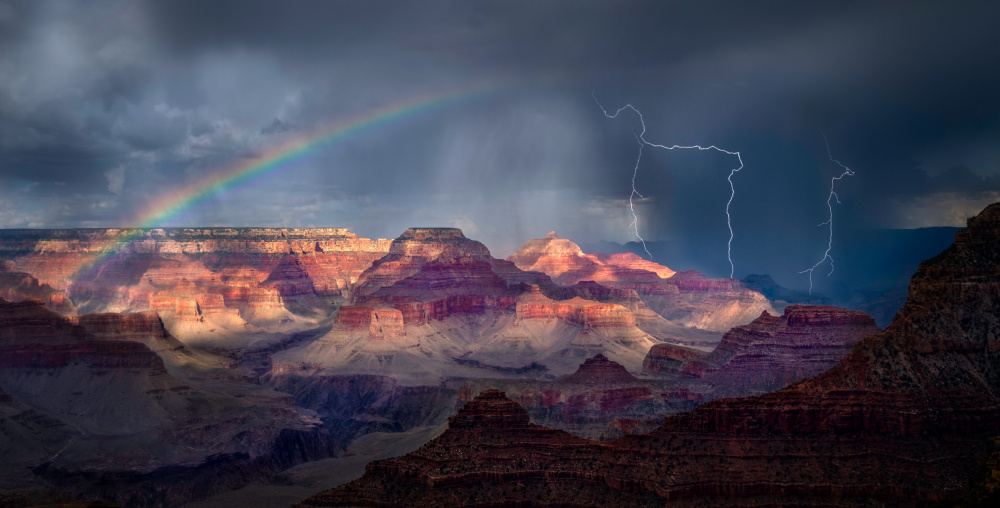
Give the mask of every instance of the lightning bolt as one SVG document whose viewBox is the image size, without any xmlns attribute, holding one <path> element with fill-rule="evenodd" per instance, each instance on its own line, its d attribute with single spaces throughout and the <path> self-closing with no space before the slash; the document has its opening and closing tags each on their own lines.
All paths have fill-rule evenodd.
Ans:
<svg viewBox="0 0 1000 508">
<path fill-rule="evenodd" d="M 594 100 L 607 118 L 614 119 L 624 110 L 631 110 L 638 116 L 642 128 L 640 133 L 634 134 L 640 146 L 635 165 L 632 182 L 632 192 L 629 199 L 630 210 L 633 216 L 633 220 L 629 227 L 642 244 L 644 249 L 652 260 L 652 256 L 646 247 L 645 242 L 638 232 L 638 219 L 633 207 L 633 197 L 638 196 L 643 200 L 647 199 L 637 190 L 635 183 L 637 172 L 641 159 L 643 145 L 666 150 L 685 149 L 697 149 L 701 151 L 712 150 L 735 156 L 739 162 L 739 166 L 731 170 L 727 179 L 731 189 L 731 194 L 726 206 L 725 212 L 727 217 L 727 224 L 730 234 L 727 246 L 727 256 L 731 269 L 730 279 L 734 274 L 734 266 L 731 253 L 731 245 L 734 236 L 731 221 L 730 206 L 735 196 L 735 188 L 733 184 L 732 177 L 744 167 L 740 152 L 726 150 L 713 145 L 709 146 L 691 145 L 687 146 L 681 145 L 673 145 L 669 146 L 653 143 L 645 139 L 646 127 L 643 116 L 633 105 L 627 104 L 616 110 L 614 114 L 610 114 L 597 99 L 595 94 L 592 94 Z"/>
<path fill-rule="evenodd" d="M 827 275 L 831 276 L 835 268 L 834 261 L 830 253 L 832 249 L 833 237 L 833 216 L 832 201 L 835 200 L 840 205 L 839 197 L 835 191 L 835 182 L 847 176 L 853 176 L 855 172 L 837 160 L 832 157 L 828 140 L 825 134 L 821 131 L 826 147 L 828 154 L 828 159 L 844 170 L 839 176 L 831 177 L 831 181 L 830 190 L 827 201 L 829 215 L 828 220 L 816 226 L 828 225 L 829 230 L 828 243 L 823 258 L 811 267 L 798 273 L 809 273 L 809 294 L 811 294 L 813 287 L 813 272 L 826 261 L 829 260 L 830 266 L 830 270 Z"/>
</svg>

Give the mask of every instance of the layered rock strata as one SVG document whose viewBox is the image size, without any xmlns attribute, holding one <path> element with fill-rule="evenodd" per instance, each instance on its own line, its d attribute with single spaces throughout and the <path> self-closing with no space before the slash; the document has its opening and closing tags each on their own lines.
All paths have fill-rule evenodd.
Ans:
<svg viewBox="0 0 1000 508">
<path fill-rule="evenodd" d="M 247 323 L 270 330 L 281 331 L 311 324 L 297 316 L 321 319 L 347 296 L 353 283 L 370 264 L 388 251 L 389 241 L 363 239 L 341 228 L 287 229 L 250 228 L 167 228 L 136 230 L 96 229 L 86 230 L 0 230 L 0 259 L 7 259 L 16 269 L 34 276 L 43 287 L 51 287 L 51 306 L 62 312 L 132 312 L 150 310 L 160 313 L 173 333 L 183 340 L 220 334 L 231 338 L 245 331 Z M 55 300 L 62 294 L 70 296 L 68 306 Z"/>
<path fill-rule="evenodd" d="M 350 303 L 339 308 L 333 330 L 320 340 L 275 356 L 274 375 L 307 372 L 334 375 L 374 374 L 395 376 L 409 384 L 420 383 L 438 384 L 444 378 L 519 377 L 547 371 L 550 376 L 572 373 L 585 358 L 601 352 L 637 372 L 648 348 L 659 341 L 638 328 L 634 311 L 642 306 L 634 291 L 608 288 L 592 282 L 558 287 L 546 274 L 519 270 L 513 263 L 493 258 L 483 244 L 465 237 L 460 230 L 452 228 L 410 228 L 392 242 L 388 253 L 360 275 Z"/>
<path fill-rule="evenodd" d="M 975 472 L 987 459 L 1000 422 L 1000 288 L 1000 204 L 994 204 L 969 221 L 948 250 L 921 265 L 911 282 L 908 301 L 885 332 L 858 342 L 847 357 L 831 370 L 776 392 L 755 397 L 719 400 L 668 418 L 658 430 L 605 443 L 587 441 L 559 431 L 525 425 L 518 410 L 498 393 L 485 394 L 469 408 L 490 425 L 456 425 L 421 449 L 406 456 L 370 464 L 364 478 L 306 500 L 301 506 L 387 506 L 395 504 L 452 506 L 478 504 L 589 506 L 616 504 L 633 506 L 770 505 L 828 506 L 923 505 L 960 498 L 967 493 Z"/>
<path fill-rule="evenodd" d="M 695 271 L 675 272 L 668 268 L 630 253 L 618 254 L 586 254 L 573 242 L 560 238 L 553 232 L 544 238 L 531 240 L 507 258 L 521 269 L 537 271 L 547 274 L 558 284 L 570 285 L 585 281 L 594 281 L 611 288 L 634 291 L 644 306 L 679 327 L 723 332 L 735 326 L 748 323 L 765 311 L 775 313 L 766 297 L 733 279 L 710 279 Z M 642 329 L 663 340 L 668 340 L 669 334 L 677 332 L 658 323 L 640 323 Z"/>
<path fill-rule="evenodd" d="M 772 316 L 765 312 L 750 324 L 736 327 L 726 333 L 718 346 L 708 355 L 686 358 L 677 370 L 680 377 L 699 378 L 713 385 L 714 398 L 722 396 L 745 396 L 777 390 L 797 381 L 814 376 L 834 366 L 846 356 L 857 342 L 882 331 L 868 314 L 836 307 L 789 305 L 781 317 Z M 651 366 L 657 363 L 654 359 L 647 357 Z"/>
</svg>

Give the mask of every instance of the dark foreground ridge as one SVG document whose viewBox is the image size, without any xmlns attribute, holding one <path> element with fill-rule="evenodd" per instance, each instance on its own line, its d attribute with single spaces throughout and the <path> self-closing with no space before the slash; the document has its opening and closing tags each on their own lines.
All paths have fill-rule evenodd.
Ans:
<svg viewBox="0 0 1000 508">
<path fill-rule="evenodd" d="M 952 501 L 969 494 L 974 477 L 991 454 L 992 440 L 1000 428 L 1000 205 L 994 204 L 969 221 L 949 250 L 922 264 L 910 283 L 908 300 L 886 331 L 857 343 L 848 356 L 833 369 L 779 391 L 755 397 L 719 400 L 667 419 L 656 432 L 599 443 L 525 422 L 523 409 L 497 391 L 483 392 L 452 418 L 449 430 L 417 451 L 402 457 L 370 463 L 363 478 L 307 499 L 299 506 L 656 506 L 771 505 L 822 506 L 923 505 Z"/>
</svg>

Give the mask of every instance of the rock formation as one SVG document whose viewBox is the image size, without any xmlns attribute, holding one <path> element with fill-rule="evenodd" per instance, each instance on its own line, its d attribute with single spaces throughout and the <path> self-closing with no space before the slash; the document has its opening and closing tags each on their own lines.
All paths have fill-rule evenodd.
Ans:
<svg viewBox="0 0 1000 508">
<path fill-rule="evenodd" d="M 736 327 L 726 333 L 718 346 L 709 354 L 686 359 L 677 369 L 680 377 L 700 378 L 714 386 L 713 397 L 754 395 L 776 390 L 803 379 L 814 376 L 834 366 L 844 358 L 858 341 L 881 332 L 870 315 L 837 307 L 789 305 L 780 318 L 764 313 L 750 324 Z M 657 361 L 648 358 L 651 366 Z"/>
<path fill-rule="evenodd" d="M 671 277 L 675 271 L 630 253 L 620 254 L 604 254 L 592 255 L 583 253 L 578 245 L 569 240 L 558 238 L 555 232 L 551 232 L 543 238 L 530 240 L 506 259 L 522 270 L 540 272 L 550 276 L 557 283 L 563 285 L 571 285 L 581 281 L 611 282 L 632 281 L 652 282 Z"/>
<path fill-rule="evenodd" d="M 300 329 L 329 314 L 338 302 L 344 299 L 361 272 L 388 250 L 389 241 L 361 239 L 342 228 L 292 229 L 240 228 L 168 228 L 141 230 L 0 230 L 0 258 L 13 263 L 3 271 L 19 270 L 37 278 L 41 287 L 51 287 L 49 293 L 33 295 L 51 300 L 52 307 L 62 312 L 72 311 L 74 306 L 81 312 L 131 312 L 153 310 L 161 314 L 171 332 L 183 340 L 212 341 L 232 345 L 240 343 L 234 337 L 247 331 L 246 325 L 273 331 Z"/>
<path fill-rule="evenodd" d="M 622 366 L 600 354 L 584 362 L 576 373 L 550 382 L 535 380 L 483 379 L 462 385 L 458 399 L 469 400 L 482 389 L 499 388 L 527 409 L 534 422 L 568 431 L 581 437 L 604 439 L 653 430 L 664 416 L 691 409 L 696 405 L 720 398 L 753 395 L 779 389 L 827 370 L 844 358 L 858 341 L 880 332 L 870 316 L 860 312 L 832 307 L 788 306 L 783 316 L 777 317 L 764 313 L 752 323 L 729 331 L 718 346 L 710 353 L 672 344 L 653 344 L 642 361 L 642 373 L 654 379 L 638 379 Z M 554 303 L 555 310 L 565 319 L 572 319 L 574 308 L 568 303 Z M 619 352 L 618 357 L 634 361 L 635 357 Z M 540 314 L 541 310 L 531 307 L 532 314 Z M 631 370 L 637 372 L 636 364 L 631 362 Z"/>
<path fill-rule="evenodd" d="M 710 279 L 695 271 L 675 272 L 668 268 L 630 253 L 586 255 L 574 242 L 558 238 L 554 232 L 541 239 L 530 240 L 507 259 L 523 270 L 533 270 L 548 274 L 557 284 L 570 285 L 585 281 L 594 281 L 611 288 L 635 291 L 644 306 L 669 321 L 673 329 L 659 322 L 639 323 L 640 328 L 660 339 L 669 341 L 679 328 L 693 328 L 715 332 L 723 332 L 735 326 L 748 323 L 765 311 L 776 314 L 765 296 L 746 287 L 739 281 L 728 279 Z"/>
<path fill-rule="evenodd" d="M 508 504 L 579 506 L 612 505 L 796 505 L 819 506 L 924 505 L 958 498 L 968 493 L 974 473 L 988 458 L 1000 419 L 1000 271 L 1000 204 L 993 204 L 971 220 L 948 250 L 922 264 L 911 280 L 908 300 L 886 331 L 858 342 L 841 363 L 820 375 L 763 396 L 713 401 L 688 412 L 669 417 L 658 430 L 601 444 L 526 423 L 515 403 L 494 392 L 485 393 L 462 410 L 444 434 L 410 455 L 369 464 L 364 478 L 306 500 L 301 506 L 348 506 Z"/>
<path fill-rule="evenodd" d="M 392 242 L 387 255 L 375 262 L 359 276 L 350 304 L 340 307 L 333 330 L 319 340 L 275 355 L 274 375 L 304 372 L 338 375 L 374 374 L 394 376 L 408 384 L 436 384 L 447 377 L 520 377 L 547 372 L 550 377 L 573 372 L 584 359 L 600 352 L 637 372 L 648 348 L 659 341 L 637 327 L 633 309 L 642 306 L 634 292 L 608 288 L 595 283 L 557 286 L 544 274 L 519 270 L 512 262 L 494 259 L 483 244 L 465 237 L 460 230 L 452 228 L 410 228 Z"/>
<path fill-rule="evenodd" d="M 55 289 L 47 284 L 42 284 L 30 274 L 17 270 L 13 262 L 0 260 L 0 297 L 11 302 L 18 302 L 28 299 L 36 299 L 41 300 L 52 309 L 65 314 L 72 314 L 76 313 L 75 307 L 66 293 Z"/>
</svg>

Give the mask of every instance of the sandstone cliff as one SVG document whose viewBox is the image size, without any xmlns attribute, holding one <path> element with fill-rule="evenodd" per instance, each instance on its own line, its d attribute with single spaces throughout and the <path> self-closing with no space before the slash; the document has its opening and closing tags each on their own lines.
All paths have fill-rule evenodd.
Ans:
<svg viewBox="0 0 1000 508">
<path fill-rule="evenodd" d="M 571 285 L 581 281 L 612 282 L 628 281 L 643 282 L 653 282 L 673 276 L 675 271 L 630 253 L 586 255 L 578 245 L 569 240 L 558 238 L 555 232 L 551 232 L 543 238 L 530 240 L 506 259 L 522 270 L 540 272 L 550 276 L 556 282 L 563 285 Z"/>
</svg>

